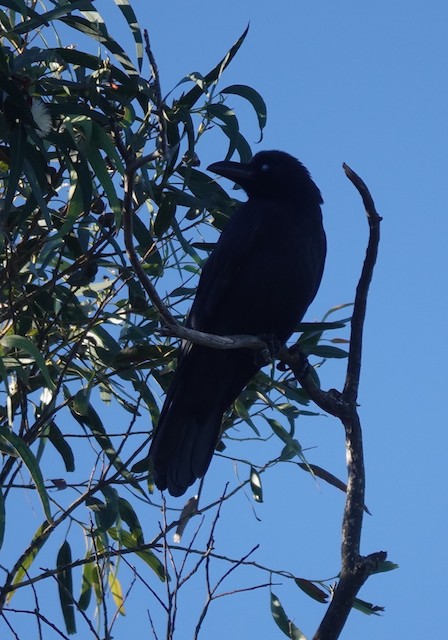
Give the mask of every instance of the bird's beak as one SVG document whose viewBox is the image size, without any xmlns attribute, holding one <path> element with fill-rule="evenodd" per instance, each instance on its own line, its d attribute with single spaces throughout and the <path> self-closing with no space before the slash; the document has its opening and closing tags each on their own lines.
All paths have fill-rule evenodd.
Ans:
<svg viewBox="0 0 448 640">
<path fill-rule="evenodd" d="M 254 169 L 252 165 L 245 163 L 241 163 L 230 161 L 220 161 L 212 164 L 208 166 L 208 170 L 235 182 L 240 185 L 243 186 L 251 183 L 255 176 Z"/>
</svg>

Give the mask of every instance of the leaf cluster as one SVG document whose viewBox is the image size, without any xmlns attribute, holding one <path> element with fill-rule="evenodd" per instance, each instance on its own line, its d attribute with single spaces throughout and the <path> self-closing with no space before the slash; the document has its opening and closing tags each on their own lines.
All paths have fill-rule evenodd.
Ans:
<svg viewBox="0 0 448 640">
<path fill-rule="evenodd" d="M 86 612 L 93 593 L 98 607 L 103 605 L 105 592 L 111 593 L 119 613 L 124 613 L 124 598 L 117 573 L 117 558 L 122 551 L 135 552 L 160 580 L 168 579 L 166 568 L 154 551 L 156 538 L 146 544 L 135 504 L 136 499 L 151 505 L 152 482 L 145 457 L 151 426 L 157 421 L 160 396 L 169 384 L 176 359 L 176 345 L 160 335 L 160 320 L 126 258 L 122 230 L 123 194 L 130 162 L 137 163 L 133 193 L 133 241 L 144 271 L 165 294 L 172 316 L 182 319 L 192 298 L 199 269 L 238 202 L 199 168 L 203 138 L 212 128 L 223 134 L 228 146 L 227 159 L 236 153 L 243 162 L 252 155 L 232 104 L 243 98 L 253 107 L 261 136 L 266 123 L 266 105 L 256 90 L 246 85 L 221 86 L 221 76 L 242 45 L 248 29 L 208 73 L 195 72 L 182 79 L 167 98 L 161 95 L 158 73 L 149 44 L 128 1 L 116 0 L 135 47 L 132 57 L 111 34 L 93 2 L 82 0 L 52 0 L 47 10 L 43 4 L 4 0 L 0 9 L 0 379 L 0 449 L 4 457 L 0 473 L 0 544 L 11 534 L 7 498 L 30 487 L 36 488 L 44 519 L 24 551 L 17 553 L 3 586 L 0 604 L 10 599 L 17 589 L 56 574 L 60 600 L 68 634 L 76 631 L 75 611 Z M 308 397 L 289 373 L 262 370 L 226 415 L 221 451 L 231 427 L 243 420 L 261 437 L 254 418 L 261 414 L 283 447 L 279 459 L 304 458 L 294 432 L 297 416 L 307 414 Z M 339 347 L 322 343 L 323 330 L 343 328 L 345 322 L 307 327 L 300 340 L 304 352 L 321 360 L 347 356 Z M 64 531 L 53 571 L 41 573 L 33 565 L 36 556 L 56 531 Z M 83 557 L 67 534 L 72 524 L 81 530 L 87 542 Z M 259 472 L 247 468 L 254 490 L 256 501 L 263 499 Z M 76 597 L 72 570 L 82 566 L 82 586 Z M 24 470 L 30 475 L 30 484 L 14 482 Z M 110 418 L 119 409 L 123 428 Z M 274 417 L 283 415 L 288 431 Z M 132 494 L 132 501 L 122 497 L 123 489 Z M 82 47 L 74 46 L 72 38 L 81 39 Z M 80 482 L 66 479 L 77 472 Z M 50 478 L 55 465 L 59 476 Z"/>
</svg>

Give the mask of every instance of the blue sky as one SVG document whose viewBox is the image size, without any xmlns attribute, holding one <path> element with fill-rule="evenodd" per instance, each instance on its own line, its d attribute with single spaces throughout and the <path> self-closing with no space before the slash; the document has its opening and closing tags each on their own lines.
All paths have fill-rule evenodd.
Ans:
<svg viewBox="0 0 448 640">
<path fill-rule="evenodd" d="M 447 517 L 446 460 L 448 446 L 445 388 L 447 353 L 445 338 L 447 299 L 446 289 L 448 220 L 446 200 L 448 131 L 448 93 L 446 87 L 448 6 L 445 2 L 379 1 L 373 3 L 288 0 L 278 3 L 248 0 L 219 3 L 174 0 L 169 3 L 134 2 L 142 26 L 148 27 L 165 94 L 189 71 L 208 72 L 249 24 L 251 29 L 242 49 L 224 75 L 221 87 L 236 83 L 247 84 L 259 90 L 268 105 L 268 121 L 263 142 L 253 150 L 277 148 L 297 156 L 310 170 L 323 195 L 329 250 L 323 284 L 306 320 L 319 319 L 331 306 L 352 301 L 367 240 L 367 226 L 358 194 L 344 176 L 341 165 L 345 161 L 366 180 L 383 219 L 381 245 L 369 301 L 360 396 L 367 472 L 367 505 L 374 516 L 365 518 L 362 552 L 386 550 L 400 570 L 372 577 L 359 595 L 364 599 L 387 607 L 384 616 L 368 618 L 354 611 L 341 637 L 369 640 L 414 637 L 440 637 L 446 628 Z M 224 511 L 216 543 L 221 553 L 229 548 L 240 556 L 260 542 L 256 560 L 311 578 L 325 578 L 337 573 L 343 496 L 332 488 L 316 482 L 283 464 L 264 480 L 265 502 L 256 508 L 258 523 L 247 500 L 240 498 L 237 514 Z M 212 607 L 203 638 L 283 637 L 270 618 L 268 592 L 259 590 L 242 597 L 224 598 Z M 328 416 L 304 420 L 299 436 L 312 461 L 343 477 L 345 455 L 342 428 Z M 298 592 L 281 585 L 274 587 L 292 620 L 311 638 L 325 610 Z M 150 606 L 144 599 L 128 603 L 128 616 L 117 626 L 116 637 L 145 628 L 142 637 L 151 637 L 140 612 Z M 254 114 L 235 98 L 242 130 L 251 143 L 258 139 Z M 202 166 L 225 157 L 225 140 L 208 145 L 206 135 L 200 153 Z M 343 386 L 343 363 L 323 368 L 321 378 L 324 388 Z M 217 459 L 210 468 L 212 489 L 222 485 L 230 468 Z M 112 0 L 101 0 L 96 6 L 110 17 L 109 30 L 120 40 L 120 22 L 114 23 L 116 11 L 104 11 Z M 200 589 L 187 595 L 187 605 L 205 597 Z M 151 512 L 144 521 L 149 530 L 156 525 Z M 132 629 L 133 614 L 139 626 Z M 188 605 L 183 614 L 188 625 Z"/>
</svg>

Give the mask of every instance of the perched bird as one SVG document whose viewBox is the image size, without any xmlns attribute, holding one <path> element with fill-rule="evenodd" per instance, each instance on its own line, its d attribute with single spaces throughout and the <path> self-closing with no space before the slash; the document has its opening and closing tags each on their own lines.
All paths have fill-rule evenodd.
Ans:
<svg viewBox="0 0 448 640">
<path fill-rule="evenodd" d="M 289 338 L 315 296 L 321 281 L 326 253 L 326 239 L 322 224 L 320 192 L 304 166 L 292 156 L 280 151 L 264 151 L 256 154 L 248 164 L 226 161 L 214 163 L 207 169 L 240 184 L 249 198 L 232 216 L 204 267 L 186 326 L 201 331 L 219 335 L 245 334 L 259 336 L 273 335 L 282 345 Z M 205 476 L 219 438 L 223 415 L 260 368 L 260 360 L 251 349 L 221 350 L 186 343 L 182 347 L 174 377 L 167 394 L 154 435 L 150 451 L 156 484 L 159 489 L 168 489 L 173 496 L 181 496 L 196 479 Z"/>
</svg>

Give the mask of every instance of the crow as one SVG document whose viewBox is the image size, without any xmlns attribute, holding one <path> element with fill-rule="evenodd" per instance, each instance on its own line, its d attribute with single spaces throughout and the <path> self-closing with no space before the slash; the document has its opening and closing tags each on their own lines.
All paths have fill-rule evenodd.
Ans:
<svg viewBox="0 0 448 640">
<path fill-rule="evenodd" d="M 279 151 L 263 151 L 256 154 L 248 164 L 222 160 L 209 166 L 208 170 L 236 182 L 245 190 L 248 199 L 231 217 L 203 268 L 195 298 L 186 322 L 187 327 L 217 335 L 246 334 L 256 336 L 270 336 L 283 345 L 291 335 L 317 293 L 322 276 L 326 254 L 326 238 L 322 223 L 321 205 L 323 200 L 307 169 L 294 157 Z M 156 486 L 162 490 L 167 488 L 171 495 L 180 497 L 195 480 L 204 476 L 209 466 L 220 435 L 223 415 L 261 367 L 260 360 L 251 349 L 220 350 L 184 342 L 181 348 L 176 370 L 167 394 L 149 452 Z"/>
</svg>

